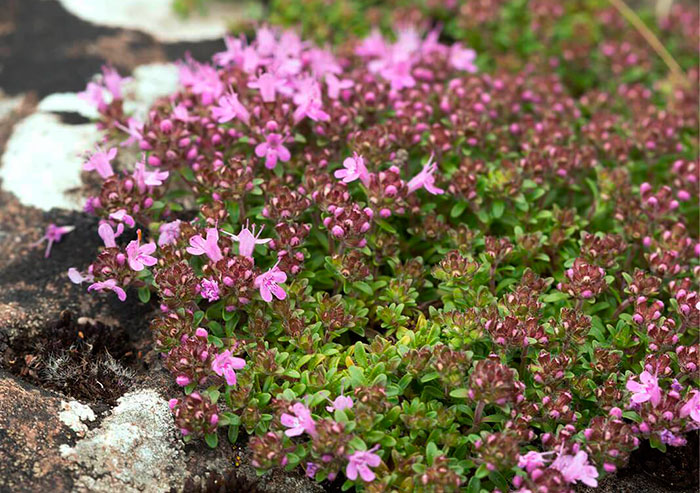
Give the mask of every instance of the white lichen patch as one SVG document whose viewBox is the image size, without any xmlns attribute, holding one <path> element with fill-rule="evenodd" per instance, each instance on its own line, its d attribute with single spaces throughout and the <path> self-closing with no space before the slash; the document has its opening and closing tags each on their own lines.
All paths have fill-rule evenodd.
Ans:
<svg viewBox="0 0 700 493">
<path fill-rule="evenodd" d="M 98 117 L 97 110 L 75 93 L 57 93 L 48 96 L 40 102 L 35 113 L 25 118 L 15 125 L 0 162 L 0 178 L 3 183 L 3 188 L 14 193 L 23 204 L 46 210 L 54 208 L 82 210 L 85 198 L 70 192 L 79 188 L 82 183 L 80 176 L 86 152 L 93 150 L 103 136 L 94 123 L 76 124 L 64 124 L 56 113 L 68 112 L 77 113 L 87 118 Z M 178 72 L 175 64 L 148 64 L 136 68 L 132 80 L 125 87 L 125 110 L 140 119 L 144 119 L 149 108 L 157 98 L 174 92 L 178 85 Z"/>
<path fill-rule="evenodd" d="M 76 484 L 76 491 L 113 492 L 161 492 L 182 484 L 186 468 L 182 444 L 177 436 L 168 402 L 153 390 L 145 389 L 126 394 L 118 400 L 118 404 L 96 429 L 90 431 L 72 447 L 61 446 L 61 454 L 78 465 L 82 472 Z"/>
<path fill-rule="evenodd" d="M 242 2 L 211 3 L 204 14 L 195 13 L 185 18 L 178 16 L 173 10 L 171 0 L 60 0 L 61 5 L 72 14 L 88 22 L 105 26 L 141 30 L 164 42 L 195 41 L 214 39 L 221 37 L 227 32 L 228 25 L 241 19 L 246 12 Z"/>
<path fill-rule="evenodd" d="M 74 400 L 69 402 L 61 401 L 61 406 L 62 410 L 59 414 L 60 421 L 70 428 L 73 431 L 80 436 L 83 436 L 88 430 L 88 428 L 83 421 L 95 421 L 95 415 L 90 407 Z"/>
<path fill-rule="evenodd" d="M 67 192 L 81 185 L 80 174 L 82 159 L 80 155 L 93 147 L 100 137 L 100 133 L 94 124 L 69 125 L 63 123 L 56 114 L 38 112 L 27 117 L 15 125 L 3 155 L 0 173 L 4 188 L 15 194 L 23 204 L 48 210 L 54 207 L 78 210 L 82 209 L 82 202 L 76 197 L 70 196 Z"/>
</svg>

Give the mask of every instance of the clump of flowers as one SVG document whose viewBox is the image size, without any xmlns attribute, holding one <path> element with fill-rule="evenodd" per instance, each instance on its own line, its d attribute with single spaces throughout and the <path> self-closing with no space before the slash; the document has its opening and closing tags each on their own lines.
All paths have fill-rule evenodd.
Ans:
<svg viewBox="0 0 700 493">
<path fill-rule="evenodd" d="M 594 9 L 612 39 L 555 39 L 565 47 L 562 59 L 512 61 L 508 69 L 468 48 L 464 41 L 443 42 L 440 34 L 403 21 L 390 38 L 377 31 L 333 50 L 302 40 L 295 32 L 260 26 L 253 40 L 227 36 L 224 49 L 207 64 L 189 58 L 180 63 L 181 90 L 155 103 L 142 123 L 124 113 L 123 79 L 109 66 L 84 94 L 97 107 L 107 142 L 86 158 L 85 170 L 101 177 L 101 191 L 87 201 L 86 210 L 100 218 L 98 233 L 104 243 L 90 267 L 69 271 L 70 280 L 121 299 L 158 297 L 161 312 L 151 323 L 156 347 L 184 394 L 170 401 L 176 424 L 187 440 L 200 437 L 215 447 L 224 428 L 232 442 L 246 432 L 256 468 L 299 468 L 319 482 L 344 477 L 346 487 L 370 490 L 480 491 L 569 492 L 578 484 L 591 486 L 624 463 L 642 439 L 659 448 L 684 444 L 684 433 L 700 427 L 698 355 L 698 189 L 688 177 L 697 167 L 697 115 L 679 116 L 658 103 L 662 95 L 647 82 L 577 85 L 566 68 L 599 43 L 604 55 L 590 60 L 592 75 L 626 74 L 634 62 L 614 63 L 605 55 L 625 49 L 604 13 Z M 444 4 L 463 30 L 472 11 L 491 29 L 504 2 L 477 2 L 478 10 Z M 532 18 L 545 38 L 559 19 Z M 142 153 L 136 164 L 125 160 L 121 143 Z M 679 97 L 693 98 L 684 85 L 676 86 Z"/>
</svg>

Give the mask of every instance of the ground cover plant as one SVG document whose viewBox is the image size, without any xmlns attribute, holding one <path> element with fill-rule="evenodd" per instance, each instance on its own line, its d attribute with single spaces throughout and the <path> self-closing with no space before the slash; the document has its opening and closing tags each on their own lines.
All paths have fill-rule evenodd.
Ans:
<svg viewBox="0 0 700 493">
<path fill-rule="evenodd" d="M 669 43 L 682 66 L 669 68 L 615 9 L 590 1 L 578 15 L 545 16 L 549 2 L 531 2 L 526 20 L 521 2 L 472 2 L 439 7 L 456 18 L 444 32 L 416 9 L 397 12 L 392 33 L 376 31 L 325 49 L 291 31 L 261 25 L 253 38 L 227 37 L 225 49 L 206 64 L 188 58 L 180 64 L 181 91 L 155 103 L 144 122 L 124 113 L 123 78 L 109 67 L 82 94 L 98 108 L 106 142 L 87 156 L 84 169 L 102 185 L 85 209 L 103 218 L 97 231 L 105 244 L 89 267 L 69 271 L 70 279 L 104 295 L 158 300 L 161 313 L 150 323 L 154 344 L 183 393 L 169 402 L 185 440 L 203 439 L 214 448 L 225 435 L 233 442 L 246 433 L 257 468 L 302 468 L 309 477 L 364 491 L 473 491 L 568 492 L 578 483 L 594 487 L 601 476 L 623 466 L 643 439 L 660 449 L 685 443 L 685 433 L 700 426 L 698 379 L 698 242 L 697 67 L 687 67 L 697 55 L 697 11 L 674 9 L 666 20 L 676 33 Z M 514 39 L 530 39 L 506 58 L 499 54 Z M 483 26 L 459 24 L 478 17 Z M 502 26 L 496 18 L 515 15 Z M 481 17 L 466 8 L 482 8 Z"/>
</svg>

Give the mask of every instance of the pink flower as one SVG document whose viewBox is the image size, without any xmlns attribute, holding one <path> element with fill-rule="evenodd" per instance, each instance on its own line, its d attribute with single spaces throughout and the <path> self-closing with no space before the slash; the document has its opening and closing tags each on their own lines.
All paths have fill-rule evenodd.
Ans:
<svg viewBox="0 0 700 493">
<path fill-rule="evenodd" d="M 388 51 L 388 46 L 378 28 L 374 28 L 368 37 L 366 38 L 356 47 L 355 52 L 358 56 L 365 57 L 385 57 Z"/>
<path fill-rule="evenodd" d="M 156 244 L 152 242 L 140 246 L 140 239 L 141 235 L 139 229 L 138 239 L 130 242 L 126 247 L 127 259 L 129 265 L 131 269 L 138 272 L 142 270 L 147 266 L 152 266 L 157 263 L 157 259 L 151 255 L 156 249 Z"/>
<path fill-rule="evenodd" d="M 474 63 L 476 57 L 476 53 L 473 49 L 466 48 L 460 43 L 455 43 L 450 47 L 449 62 L 456 69 L 466 71 L 470 73 L 474 73 L 478 71 Z"/>
<path fill-rule="evenodd" d="M 433 156 L 432 154 L 428 162 L 419 173 L 409 181 L 407 185 L 409 194 L 412 193 L 421 188 L 425 188 L 430 193 L 436 195 L 445 193 L 443 190 L 434 186 L 435 180 L 433 175 L 437 169 L 437 164 L 433 162 Z"/>
<path fill-rule="evenodd" d="M 693 421 L 700 424 L 700 392 L 697 390 L 693 390 L 691 393 L 692 397 L 682 406 L 679 413 L 680 417 L 684 418 L 690 416 Z"/>
<path fill-rule="evenodd" d="M 531 451 L 523 455 L 519 456 L 518 467 L 523 468 L 529 473 L 535 469 L 543 467 L 549 459 L 546 457 L 554 452 L 539 452 Z"/>
<path fill-rule="evenodd" d="M 267 72 L 262 74 L 255 80 L 248 82 L 247 86 L 254 89 L 258 89 L 264 102 L 274 102 L 276 98 L 276 92 L 286 92 L 286 83 L 284 79 L 280 78 L 275 74 L 270 72 Z"/>
<path fill-rule="evenodd" d="M 48 258 L 50 254 L 50 251 L 54 243 L 60 242 L 61 238 L 66 234 L 71 232 L 76 228 L 73 226 L 58 226 L 54 223 L 50 223 L 46 228 L 44 236 L 37 241 L 33 246 L 37 246 L 47 240 L 47 245 L 44 256 L 46 258 Z"/>
<path fill-rule="evenodd" d="M 277 163 L 278 159 L 283 162 L 289 161 L 291 155 L 288 149 L 284 145 L 284 138 L 281 134 L 275 133 L 269 133 L 266 137 L 266 141 L 257 145 L 255 149 L 255 154 L 259 157 L 265 157 L 265 167 L 269 169 L 274 169 Z"/>
<path fill-rule="evenodd" d="M 220 292 L 218 283 L 212 279 L 203 279 L 199 285 L 200 291 L 201 296 L 206 299 L 210 302 L 214 302 L 220 298 Z"/>
<path fill-rule="evenodd" d="M 144 124 L 132 117 L 127 118 L 127 126 L 122 125 L 118 122 L 115 122 L 115 126 L 129 135 L 128 138 L 121 142 L 120 146 L 124 147 L 132 145 L 134 143 L 139 142 L 143 139 L 143 135 L 142 135 Z"/>
<path fill-rule="evenodd" d="M 94 82 L 89 82 L 86 87 L 85 91 L 79 93 L 78 98 L 82 99 L 92 105 L 96 107 L 99 111 L 103 111 L 106 107 L 106 103 L 104 100 L 104 90 L 103 86 Z"/>
<path fill-rule="evenodd" d="M 280 300 L 286 299 L 286 292 L 277 284 L 286 282 L 287 277 L 285 273 L 277 268 L 277 263 L 269 270 L 255 278 L 254 285 L 259 288 L 260 295 L 264 301 L 268 302 L 272 301 L 273 295 Z"/>
<path fill-rule="evenodd" d="M 128 78 L 122 78 L 119 74 L 113 67 L 106 65 L 102 67 L 103 77 L 103 81 L 106 87 L 112 95 L 115 100 L 122 99 L 122 85 L 132 79 Z"/>
<path fill-rule="evenodd" d="M 99 148 L 89 157 L 88 161 L 83 164 L 83 170 L 88 171 L 97 171 L 100 176 L 104 179 L 106 179 L 114 175 L 113 168 L 112 170 L 111 162 L 117 155 L 117 148 L 110 148 L 107 152 Z"/>
<path fill-rule="evenodd" d="M 351 409 L 353 407 L 354 403 L 351 397 L 340 395 L 333 401 L 331 406 L 326 406 L 326 411 L 333 412 L 337 410 Z"/>
<path fill-rule="evenodd" d="M 632 402 L 639 404 L 650 400 L 652 404 L 655 407 L 661 402 L 661 393 L 657 377 L 647 371 L 643 371 L 639 376 L 641 383 L 637 382 L 632 379 L 627 380 L 626 389 L 633 392 Z"/>
<path fill-rule="evenodd" d="M 552 463 L 551 467 L 560 471 L 562 475 L 567 482 L 572 483 L 580 481 L 586 485 L 592 487 L 596 487 L 598 483 L 596 479 L 599 475 L 596 467 L 589 464 L 587 453 L 583 451 L 579 451 L 575 456 L 567 455 L 561 455 Z"/>
<path fill-rule="evenodd" d="M 185 104 L 181 103 L 173 107 L 172 113 L 172 117 L 176 120 L 180 121 L 184 123 L 187 123 L 193 119 L 189 114 L 188 110 Z"/>
<path fill-rule="evenodd" d="M 349 183 L 358 179 L 366 186 L 369 186 L 370 180 L 370 175 L 364 163 L 364 158 L 355 152 L 352 157 L 346 158 L 343 162 L 344 169 L 335 170 L 334 176 L 339 179 L 341 179 L 345 183 Z"/>
<path fill-rule="evenodd" d="M 174 244 L 176 243 L 180 233 L 180 228 L 181 220 L 177 220 L 160 225 L 159 230 L 160 234 L 157 245 L 161 247 L 168 244 Z"/>
<path fill-rule="evenodd" d="M 297 107 L 293 114 L 295 123 L 300 122 L 305 116 L 314 121 L 329 121 L 331 116 L 322 109 L 321 90 L 317 81 L 310 77 L 299 82 L 297 92 L 294 96 L 293 100 Z"/>
<path fill-rule="evenodd" d="M 264 228 L 262 226 L 256 235 L 256 227 L 254 223 L 250 230 L 247 222 L 246 226 L 242 228 L 239 234 L 235 235 L 225 232 L 224 233 L 232 237 L 235 241 L 239 243 L 239 254 L 248 258 L 252 258 L 255 246 L 258 244 L 266 244 L 271 241 L 271 238 L 258 239 Z"/>
<path fill-rule="evenodd" d="M 87 274 L 83 274 L 74 267 L 69 268 L 68 272 L 68 276 L 71 282 L 75 284 L 81 284 L 84 282 L 94 282 L 94 277 L 92 273 L 91 274 L 92 266 L 91 266 Z"/>
<path fill-rule="evenodd" d="M 234 370 L 238 370 L 244 368 L 246 363 L 242 358 L 234 357 L 231 354 L 230 350 L 226 350 L 218 354 L 212 362 L 211 367 L 216 374 L 224 377 L 228 385 L 232 386 L 236 384 L 237 380 L 236 374 Z"/>
<path fill-rule="evenodd" d="M 218 239 L 219 237 L 217 228 L 208 228 L 207 233 L 206 240 L 203 239 L 201 235 L 197 235 L 193 236 L 189 239 L 190 247 L 187 247 L 187 252 L 193 255 L 199 256 L 200 255 L 206 254 L 212 262 L 217 262 L 223 258 L 222 253 L 218 245 Z"/>
<path fill-rule="evenodd" d="M 369 467 L 378 467 L 381 462 L 381 458 L 373 452 L 378 449 L 380 445 L 375 445 L 373 448 L 367 451 L 357 451 L 348 456 L 349 461 L 346 470 L 346 475 L 349 480 L 353 481 L 357 479 L 358 472 L 363 481 L 370 482 L 374 480 L 376 475 Z"/>
<path fill-rule="evenodd" d="M 96 290 L 98 291 L 107 290 L 111 290 L 117 295 L 119 300 L 123 302 L 126 298 L 126 293 L 121 287 L 117 285 L 117 281 L 114 279 L 108 279 L 108 280 L 91 284 L 88 288 L 88 291 L 92 291 Z"/>
<path fill-rule="evenodd" d="M 288 428 L 285 432 L 286 435 L 290 437 L 299 436 L 305 432 L 312 436 L 316 435 L 315 423 L 311 415 L 311 411 L 302 403 L 295 403 L 292 408 L 293 415 L 287 413 L 283 413 L 280 420 L 282 425 Z"/>
<path fill-rule="evenodd" d="M 116 247 L 116 243 L 115 239 L 122 234 L 124 229 L 124 225 L 120 222 L 117 226 L 116 233 L 112 228 L 110 224 L 106 222 L 104 222 L 98 226 L 98 234 L 104 242 L 105 247 L 110 248 Z"/>
<path fill-rule="evenodd" d="M 411 73 L 412 71 L 412 65 L 410 60 L 406 59 L 401 59 L 403 60 L 392 61 L 388 63 L 381 69 L 380 74 L 381 76 L 390 82 L 392 91 L 399 91 L 405 88 L 414 87 L 416 82 Z"/>
<path fill-rule="evenodd" d="M 139 191 L 143 194 L 147 189 L 147 187 L 153 187 L 162 185 L 163 181 L 167 179 L 169 175 L 169 171 L 146 171 L 145 164 L 143 161 L 138 161 L 135 166 L 133 177 Z"/>
<path fill-rule="evenodd" d="M 216 64 L 223 67 L 234 64 L 240 64 L 242 61 L 242 54 L 244 47 L 244 41 L 240 38 L 235 38 L 231 36 L 226 36 L 224 40 L 226 47 L 225 51 L 214 54 L 213 59 Z"/>
<path fill-rule="evenodd" d="M 128 227 L 135 227 L 135 221 L 132 216 L 129 215 L 125 209 L 121 209 L 113 213 L 109 214 L 109 218 L 117 221 L 125 223 Z"/>
<path fill-rule="evenodd" d="M 216 69 L 210 65 L 197 63 L 190 60 L 189 63 L 192 68 L 189 82 L 192 92 L 200 96 L 201 100 L 204 105 L 209 105 L 223 94 L 225 87 Z"/>
<path fill-rule="evenodd" d="M 218 123 L 225 123 L 234 119 L 237 118 L 247 124 L 250 122 L 250 114 L 246 108 L 239 102 L 237 93 L 231 89 L 230 89 L 228 93 L 220 97 L 218 101 L 219 106 L 212 107 L 212 116 L 216 119 Z"/>
<path fill-rule="evenodd" d="M 334 74 L 330 73 L 325 75 L 325 80 L 327 87 L 327 94 L 330 99 L 338 99 L 340 95 L 340 91 L 343 90 L 350 89 L 354 87 L 354 83 L 352 80 L 348 79 L 339 80 Z"/>
</svg>

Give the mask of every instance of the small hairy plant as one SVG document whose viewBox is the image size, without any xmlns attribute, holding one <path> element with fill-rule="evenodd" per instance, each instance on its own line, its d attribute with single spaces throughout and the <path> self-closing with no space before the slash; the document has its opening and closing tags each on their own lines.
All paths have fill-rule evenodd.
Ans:
<svg viewBox="0 0 700 493">
<path fill-rule="evenodd" d="M 102 218 L 98 233 L 105 244 L 88 268 L 68 272 L 74 283 L 88 282 L 88 291 L 112 292 L 123 301 L 135 291 L 143 302 L 156 295 L 162 311 L 151 323 L 155 346 L 184 395 L 171 399 L 175 422 L 186 441 L 200 437 L 215 447 L 223 429 L 233 443 L 244 429 L 256 468 L 300 468 L 318 481 L 346 478 L 343 487 L 377 491 L 471 491 L 570 492 L 576 482 L 595 487 L 600 476 L 623 465 L 642 439 L 659 448 L 684 444 L 684 433 L 700 426 L 697 353 L 700 312 L 696 279 L 699 272 L 697 116 L 697 90 L 676 79 L 657 83 L 660 70 L 637 72 L 657 60 L 644 57 L 634 31 L 618 28 L 619 17 L 595 4 L 577 19 L 597 20 L 579 25 L 556 4 L 554 19 L 544 15 L 553 2 L 538 2 L 523 25 L 521 2 L 470 2 L 442 6 L 456 16 L 446 35 L 469 40 L 468 32 L 491 37 L 501 15 L 506 24 L 560 50 L 556 58 L 516 51 L 499 61 L 499 48 L 482 43 L 484 55 L 423 26 L 420 9 L 413 24 L 400 23 L 393 38 L 374 31 L 362 40 L 348 40 L 333 51 L 302 40 L 294 32 L 261 26 L 254 40 L 231 37 L 210 64 L 187 59 L 180 64 L 181 90 L 155 103 L 144 122 L 124 113 L 123 79 L 109 66 L 83 95 L 99 109 L 106 144 L 89 155 L 84 168 L 102 177 L 101 191 L 87 201 L 85 210 Z M 115 144 L 138 148 L 143 154 L 133 166 Z M 697 85 L 697 69 L 687 72 Z"/>
</svg>

